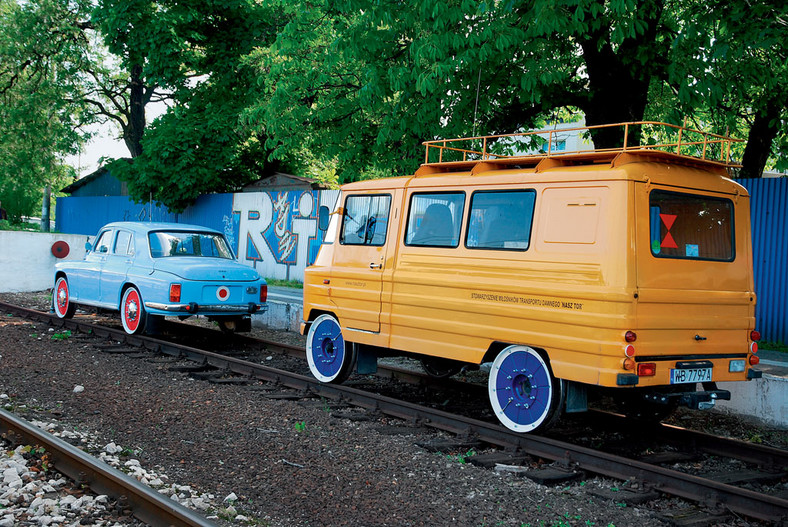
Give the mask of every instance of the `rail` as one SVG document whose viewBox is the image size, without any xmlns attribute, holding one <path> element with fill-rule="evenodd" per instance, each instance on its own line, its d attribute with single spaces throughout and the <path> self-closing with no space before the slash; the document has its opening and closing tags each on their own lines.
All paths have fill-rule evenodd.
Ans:
<svg viewBox="0 0 788 527">
<path fill-rule="evenodd" d="M 669 153 L 684 158 L 696 159 L 729 167 L 740 167 L 731 159 L 731 146 L 743 140 L 667 123 L 652 121 L 633 122 L 535 131 L 530 132 L 434 140 L 424 142 L 426 149 L 425 164 L 510 159 L 549 158 L 588 154 L 657 151 Z M 587 147 L 572 150 L 558 149 L 559 139 L 569 133 L 575 133 L 583 138 Z M 592 144 L 586 140 L 605 135 L 621 146 L 593 149 Z"/>
<path fill-rule="evenodd" d="M 125 497 L 134 516 L 152 527 L 215 527 L 215 523 L 192 511 L 123 473 L 98 460 L 66 442 L 1 409 L 0 411 L 0 433 L 14 443 L 29 443 L 45 448 L 53 462 L 54 468 L 77 482 L 84 482 L 95 492 L 108 495 L 116 499 Z"/>
</svg>

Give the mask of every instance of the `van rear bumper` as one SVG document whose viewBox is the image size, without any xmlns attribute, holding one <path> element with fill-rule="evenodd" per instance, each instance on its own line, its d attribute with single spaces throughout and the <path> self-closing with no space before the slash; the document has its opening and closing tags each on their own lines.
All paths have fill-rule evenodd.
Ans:
<svg viewBox="0 0 788 527">
<path fill-rule="evenodd" d="M 717 389 L 715 382 L 703 383 L 704 390 L 700 391 L 691 391 L 671 393 L 644 393 L 644 400 L 661 404 L 668 404 L 675 401 L 680 406 L 684 406 L 691 409 L 706 409 L 714 405 L 716 400 L 731 400 L 731 395 L 730 391 Z"/>
</svg>

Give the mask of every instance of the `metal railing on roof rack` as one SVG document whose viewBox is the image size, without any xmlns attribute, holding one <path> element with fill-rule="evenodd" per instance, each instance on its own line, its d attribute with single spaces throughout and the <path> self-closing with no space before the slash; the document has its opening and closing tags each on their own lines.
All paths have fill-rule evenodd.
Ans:
<svg viewBox="0 0 788 527">
<path fill-rule="evenodd" d="M 696 159 L 732 167 L 741 166 L 731 162 L 731 145 L 742 140 L 658 121 L 640 121 L 612 124 L 536 131 L 521 133 L 458 138 L 427 141 L 423 143 L 426 147 L 425 164 L 543 157 L 557 157 L 582 154 L 617 153 L 640 151 L 660 151 L 686 158 Z M 556 148 L 559 143 L 557 139 L 566 137 L 569 132 L 591 140 L 595 134 L 616 134 L 621 146 L 610 148 L 567 150 Z M 439 159 L 431 161 L 431 154 Z"/>
</svg>

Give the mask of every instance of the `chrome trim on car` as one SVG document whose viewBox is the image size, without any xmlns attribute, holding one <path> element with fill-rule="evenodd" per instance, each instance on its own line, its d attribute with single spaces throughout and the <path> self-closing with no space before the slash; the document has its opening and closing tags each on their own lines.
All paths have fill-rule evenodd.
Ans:
<svg viewBox="0 0 788 527">
<path fill-rule="evenodd" d="M 261 313 L 267 311 L 268 306 L 264 304 L 249 303 L 245 304 L 196 304 L 196 309 L 193 309 L 191 304 L 166 304 L 155 302 L 145 302 L 145 307 L 152 309 L 170 312 L 189 312 L 193 313 L 208 312 L 223 312 L 246 313 Z"/>
</svg>

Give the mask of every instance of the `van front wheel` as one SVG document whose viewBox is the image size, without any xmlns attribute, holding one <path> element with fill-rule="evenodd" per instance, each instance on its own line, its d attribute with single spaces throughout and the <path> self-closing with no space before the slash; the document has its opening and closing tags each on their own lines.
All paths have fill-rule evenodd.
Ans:
<svg viewBox="0 0 788 527">
<path fill-rule="evenodd" d="M 547 363 L 540 354 L 530 347 L 514 345 L 503 349 L 493 362 L 488 381 L 488 391 L 491 404 L 495 415 L 504 426 L 516 432 L 530 432 L 548 427 L 559 415 L 564 396 L 564 381 L 554 378 Z"/>
<path fill-rule="evenodd" d="M 342 333 L 341 327 L 336 319 L 332 315 L 325 314 L 317 317 L 311 325 L 307 336 L 306 347 L 306 353 L 310 371 L 319 381 L 327 383 L 340 383 L 347 379 L 351 373 L 356 361 L 356 348 L 354 344 L 345 342 Z"/>
</svg>

